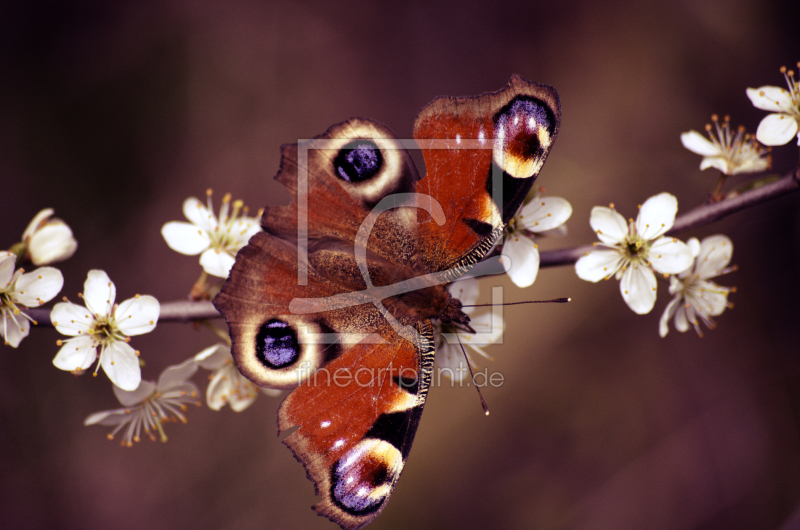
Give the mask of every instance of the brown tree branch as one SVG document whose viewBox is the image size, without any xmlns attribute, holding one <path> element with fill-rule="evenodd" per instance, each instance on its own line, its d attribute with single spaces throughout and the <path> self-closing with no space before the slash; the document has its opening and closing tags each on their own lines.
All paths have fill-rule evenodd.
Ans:
<svg viewBox="0 0 800 530">
<path fill-rule="evenodd" d="M 796 173 L 786 175 L 776 181 L 748 191 L 732 198 L 715 203 L 702 205 L 676 218 L 674 225 L 667 234 L 675 234 L 712 223 L 736 212 L 777 197 L 796 191 L 800 188 L 800 169 Z M 176 301 L 162 303 L 159 323 L 176 322 L 186 322 L 204 319 L 222 318 L 209 301 Z M 594 245 L 583 246 L 544 252 L 540 253 L 540 267 L 550 267 L 574 264 L 580 257 L 593 250 Z M 36 308 L 26 311 L 37 322 L 39 326 L 52 326 L 49 308 Z"/>
</svg>

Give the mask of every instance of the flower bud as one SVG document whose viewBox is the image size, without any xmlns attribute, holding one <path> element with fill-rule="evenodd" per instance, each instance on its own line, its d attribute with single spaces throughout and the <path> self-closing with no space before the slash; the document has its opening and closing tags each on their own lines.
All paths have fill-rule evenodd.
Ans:
<svg viewBox="0 0 800 530">
<path fill-rule="evenodd" d="M 23 240 L 27 245 L 28 256 L 34 265 L 45 265 L 66 260 L 74 254 L 77 248 L 77 243 L 69 226 L 59 218 L 51 218 L 54 211 L 48 208 L 43 210 L 37 214 L 26 229 L 23 235 Z"/>
</svg>

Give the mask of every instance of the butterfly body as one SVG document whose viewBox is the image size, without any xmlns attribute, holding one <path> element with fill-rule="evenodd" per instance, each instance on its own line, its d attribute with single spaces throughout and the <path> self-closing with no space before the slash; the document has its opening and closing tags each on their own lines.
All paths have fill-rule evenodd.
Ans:
<svg viewBox="0 0 800 530">
<path fill-rule="evenodd" d="M 229 278 L 214 303 L 228 320 L 234 358 L 241 373 L 261 386 L 294 389 L 283 402 L 278 413 L 278 431 L 298 427 L 284 442 L 303 465 L 322 499 L 314 509 L 347 529 L 361 528 L 379 516 L 396 485 L 410 450 L 432 377 L 434 354 L 433 320 L 468 325 L 469 318 L 445 287 L 479 262 L 496 241 L 530 189 L 556 135 L 560 118 L 560 104 L 554 89 L 514 77 L 504 90 L 471 98 L 437 98 L 419 113 L 413 135 L 425 159 L 427 174 L 421 179 L 407 150 L 409 142 L 398 140 L 384 125 L 356 118 L 337 125 L 313 140 L 283 147 L 278 179 L 293 196 L 289 206 L 267 208 L 262 219 L 262 229 L 238 255 Z"/>
</svg>

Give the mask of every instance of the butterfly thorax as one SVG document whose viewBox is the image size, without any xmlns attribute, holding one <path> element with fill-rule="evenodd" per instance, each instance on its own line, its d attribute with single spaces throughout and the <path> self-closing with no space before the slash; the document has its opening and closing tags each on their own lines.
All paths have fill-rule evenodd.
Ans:
<svg viewBox="0 0 800 530">
<path fill-rule="evenodd" d="M 385 307 L 399 320 L 405 323 L 425 319 L 438 320 L 445 324 L 453 323 L 467 325 L 471 319 L 462 311 L 462 304 L 460 300 L 452 296 L 443 284 L 431 287 L 412 291 L 385 300 Z"/>
</svg>

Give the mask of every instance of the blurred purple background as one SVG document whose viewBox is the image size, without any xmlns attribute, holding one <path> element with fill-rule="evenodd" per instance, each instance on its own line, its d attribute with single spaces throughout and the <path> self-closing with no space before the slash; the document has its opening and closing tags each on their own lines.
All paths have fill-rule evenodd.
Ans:
<svg viewBox="0 0 800 530">
<path fill-rule="evenodd" d="M 623 215 L 634 216 L 637 204 L 663 190 L 677 195 L 682 212 L 704 202 L 717 177 L 711 171 L 699 172 L 700 157 L 681 148 L 679 133 L 702 128 L 714 112 L 754 130 L 765 113 L 750 106 L 744 88 L 785 84 L 777 69 L 800 61 L 800 3 L 739 0 L 650 2 L 424 2 L 338 3 L 166 1 L 110 2 L 7 2 L 0 10 L 0 247 L 12 245 L 39 208 L 51 207 L 72 226 L 80 245 L 76 256 L 62 264 L 66 294 L 75 301 L 89 268 L 104 268 L 117 286 L 119 301 L 141 292 L 166 301 L 184 299 L 200 270 L 196 259 L 172 252 L 158 233 L 163 222 L 182 219 L 181 202 L 190 195 L 202 197 L 207 187 L 244 199 L 251 208 L 286 202 L 288 194 L 274 182 L 281 144 L 311 137 L 354 115 L 376 119 L 408 138 L 418 109 L 437 95 L 474 95 L 504 87 L 512 73 L 556 87 L 563 103 L 562 130 L 538 183 L 574 205 L 567 238 L 540 242 L 543 250 L 593 242 L 588 222 L 590 207 L 614 202 Z M 485 392 L 492 414 L 484 418 L 473 388 L 433 387 L 407 467 L 389 506 L 371 528 L 699 529 L 789 528 L 800 503 L 800 193 L 759 206 L 681 237 L 728 234 L 740 269 L 719 282 L 739 287 L 717 328 L 700 339 L 692 332 L 658 337 L 658 319 L 669 297 L 663 284 L 653 313 L 639 317 L 626 308 L 613 281 L 594 285 L 579 280 L 571 267 L 542 270 L 535 285 L 523 292 L 501 278 L 506 301 L 572 296 L 569 305 L 508 307 L 505 340 L 481 366 L 505 374 L 505 385 Z M 262 397 L 244 413 L 190 409 L 188 425 L 166 425 L 169 444 L 143 442 L 127 450 L 105 439 L 108 429 L 81 425 L 89 413 L 118 406 L 106 376 L 75 378 L 52 367 L 58 333 L 44 328 L 26 339 L 19 349 L 0 348 L 0 525 L 7 528 L 162 529 L 337 528 L 308 509 L 316 501 L 305 473 L 275 435 L 276 398 Z M 145 380 L 215 342 L 212 336 L 189 325 L 165 324 L 132 342 L 146 360 Z M 786 174 L 798 160 L 792 143 L 773 151 L 775 171 Z"/>
</svg>

